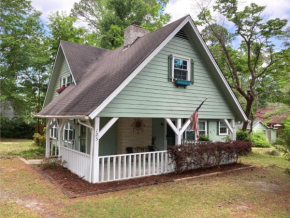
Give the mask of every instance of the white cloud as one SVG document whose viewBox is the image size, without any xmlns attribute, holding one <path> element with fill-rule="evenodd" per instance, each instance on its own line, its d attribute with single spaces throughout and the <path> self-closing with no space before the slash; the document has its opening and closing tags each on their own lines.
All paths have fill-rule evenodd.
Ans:
<svg viewBox="0 0 290 218">
<path fill-rule="evenodd" d="M 240 6 L 242 7 L 251 3 L 255 3 L 259 5 L 263 5 L 267 6 L 264 14 L 270 18 L 277 18 L 286 19 L 290 20 L 290 1 L 288 0 L 244 0 L 245 3 L 241 4 Z M 171 14 L 172 17 L 171 21 L 174 21 L 188 14 L 189 14 L 195 19 L 197 15 L 198 11 L 196 6 L 196 2 L 204 2 L 206 1 L 196 0 L 171 0 L 167 6 L 166 7 L 165 12 Z"/>
<path fill-rule="evenodd" d="M 60 11 L 64 11 L 68 14 L 69 14 L 72 7 L 73 7 L 74 3 L 77 3 L 81 0 L 32 0 L 32 6 L 36 9 L 42 12 L 42 20 L 43 18 L 46 22 L 49 14 L 53 12 Z"/>
</svg>

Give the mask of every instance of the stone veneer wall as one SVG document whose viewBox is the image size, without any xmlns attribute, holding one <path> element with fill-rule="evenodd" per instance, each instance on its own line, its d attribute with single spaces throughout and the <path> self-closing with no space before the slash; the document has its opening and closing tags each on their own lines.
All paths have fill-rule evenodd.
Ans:
<svg viewBox="0 0 290 218">
<path fill-rule="evenodd" d="M 132 123 L 134 122 L 134 118 L 119 118 L 118 123 L 118 131 L 117 150 L 118 154 L 122 154 L 127 153 L 126 151 L 126 147 L 137 147 L 141 145 L 143 146 L 147 146 L 151 144 L 152 136 L 152 118 L 143 118 L 143 122 L 145 125 L 145 127 L 143 127 L 143 132 L 139 130 L 139 134 L 135 131 L 134 133 L 133 130 Z"/>
</svg>

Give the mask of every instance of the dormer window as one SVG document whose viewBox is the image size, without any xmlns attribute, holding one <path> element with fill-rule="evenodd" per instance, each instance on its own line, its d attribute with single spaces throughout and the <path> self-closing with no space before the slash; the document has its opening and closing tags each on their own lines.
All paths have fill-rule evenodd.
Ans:
<svg viewBox="0 0 290 218">
<path fill-rule="evenodd" d="M 69 86 L 72 82 L 72 76 L 68 76 L 66 77 L 62 77 L 61 80 L 61 87 L 64 86 Z"/>
<path fill-rule="evenodd" d="M 173 73 L 173 77 L 175 80 L 179 80 L 190 81 L 190 68 L 189 59 L 181 58 L 178 57 L 174 57 Z"/>
</svg>

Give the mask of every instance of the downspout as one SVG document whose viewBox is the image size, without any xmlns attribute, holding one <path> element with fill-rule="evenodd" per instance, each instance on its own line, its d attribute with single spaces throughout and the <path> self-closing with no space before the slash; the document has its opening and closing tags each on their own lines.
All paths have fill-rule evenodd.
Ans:
<svg viewBox="0 0 290 218">
<path fill-rule="evenodd" d="M 92 159 L 93 155 L 93 148 L 94 150 L 93 142 L 94 136 L 93 138 L 94 129 L 93 127 L 89 125 L 82 122 L 78 119 L 78 123 L 81 125 L 86 126 L 84 127 L 90 128 L 91 132 L 91 142 L 90 157 L 90 164 L 89 171 L 90 169 L 89 177 L 91 184 L 92 182 L 92 167 L 93 157 Z"/>
</svg>

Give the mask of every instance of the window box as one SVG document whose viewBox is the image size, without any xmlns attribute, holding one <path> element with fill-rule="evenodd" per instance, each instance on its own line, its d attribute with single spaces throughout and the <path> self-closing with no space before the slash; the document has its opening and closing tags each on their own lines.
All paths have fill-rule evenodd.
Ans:
<svg viewBox="0 0 290 218">
<path fill-rule="evenodd" d="M 176 85 L 187 86 L 191 84 L 191 81 L 185 80 L 181 80 L 175 79 L 177 80 L 174 80 Z"/>
<path fill-rule="evenodd" d="M 59 88 L 55 90 L 60 94 L 63 90 L 67 88 L 65 85 L 64 85 Z"/>
</svg>

